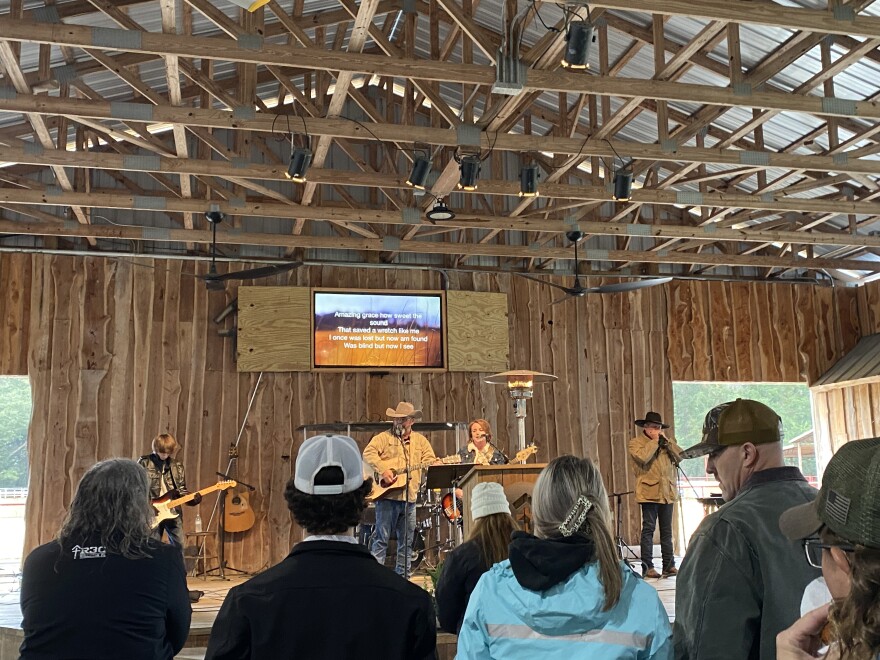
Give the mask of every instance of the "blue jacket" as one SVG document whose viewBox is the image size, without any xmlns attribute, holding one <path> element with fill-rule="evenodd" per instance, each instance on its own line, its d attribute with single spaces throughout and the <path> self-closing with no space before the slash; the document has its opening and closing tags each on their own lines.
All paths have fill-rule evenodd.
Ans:
<svg viewBox="0 0 880 660">
<path fill-rule="evenodd" d="M 623 583 L 620 600 L 611 611 L 604 612 L 604 594 L 595 560 L 588 561 L 549 588 L 539 591 L 521 586 L 510 559 L 495 565 L 481 577 L 470 599 L 458 640 L 457 659 L 477 659 L 500 658 L 507 660 L 540 658 L 544 660 L 587 658 L 601 658 L 605 660 L 668 660 L 672 658 L 671 631 L 667 614 L 655 590 L 622 564 Z M 561 562 L 550 557 L 550 573 L 571 553 L 564 547 L 565 558 Z M 558 550 L 562 543 L 532 538 L 531 544 L 554 544 Z M 511 547 L 511 558 L 516 563 L 514 548 L 515 540 Z M 533 562 L 528 569 L 544 570 Z M 523 571 L 517 567 L 521 580 Z"/>
</svg>

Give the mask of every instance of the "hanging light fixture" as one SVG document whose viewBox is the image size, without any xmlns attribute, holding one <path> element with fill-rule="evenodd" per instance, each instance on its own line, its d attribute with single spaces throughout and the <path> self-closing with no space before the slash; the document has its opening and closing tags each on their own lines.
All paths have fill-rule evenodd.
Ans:
<svg viewBox="0 0 880 660">
<path fill-rule="evenodd" d="M 253 12 L 265 5 L 268 4 L 269 0 L 229 0 L 229 2 L 250 12 Z"/>
<path fill-rule="evenodd" d="M 468 191 L 473 191 L 477 189 L 477 180 L 479 176 L 481 168 L 481 160 L 479 155 L 467 155 L 461 157 L 459 162 L 460 166 L 460 179 L 457 188 Z"/>
<path fill-rule="evenodd" d="M 292 151 L 286 177 L 297 183 L 304 183 L 306 180 L 306 175 L 312 161 L 313 155 L 312 151 L 308 148 L 296 147 Z"/>
<path fill-rule="evenodd" d="M 455 213 L 445 205 L 442 198 L 439 198 L 431 210 L 426 213 L 427 218 L 433 221 L 447 221 L 455 218 Z"/>
<path fill-rule="evenodd" d="M 574 21 L 570 23 L 566 37 L 566 47 L 564 55 L 561 61 L 561 65 L 565 68 L 576 69 L 586 69 L 590 66 L 588 61 L 589 57 L 590 46 L 594 39 L 594 29 L 592 24 L 586 21 Z"/>
<path fill-rule="evenodd" d="M 633 173 L 632 169 L 626 168 L 615 172 L 614 179 L 614 191 L 612 196 L 615 201 L 628 201 L 631 197 L 633 178 Z"/>
<path fill-rule="evenodd" d="M 430 161 L 426 158 L 422 157 L 416 157 L 414 161 L 410 176 L 406 181 L 407 184 L 419 190 L 425 190 L 425 182 L 429 173 L 430 173 L 431 165 Z"/>
<path fill-rule="evenodd" d="M 519 197 L 535 197 L 540 196 L 537 187 L 538 173 L 538 169 L 536 165 L 531 165 L 523 166 L 520 171 L 520 188 Z"/>
</svg>

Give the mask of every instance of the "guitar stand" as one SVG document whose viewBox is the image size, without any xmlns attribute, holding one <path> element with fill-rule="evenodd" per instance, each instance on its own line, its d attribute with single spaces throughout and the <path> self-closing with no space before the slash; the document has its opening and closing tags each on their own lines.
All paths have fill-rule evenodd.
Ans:
<svg viewBox="0 0 880 660">
<path fill-rule="evenodd" d="M 205 572 L 206 575 L 216 573 L 217 577 L 222 580 L 228 580 L 225 574 L 226 570 L 242 575 L 251 575 L 250 572 L 230 566 L 226 565 L 225 552 L 226 539 L 225 520 L 225 492 L 220 494 L 218 517 L 218 566 Z M 216 474 L 227 480 L 233 480 L 226 474 L 218 472 Z M 238 483 L 252 490 L 256 489 L 252 486 L 239 481 Z"/>
<path fill-rule="evenodd" d="M 620 493 L 613 493 L 609 496 L 615 498 L 615 504 L 616 542 L 619 558 L 627 564 L 631 570 L 636 571 L 636 566 L 641 562 L 640 558 L 623 539 L 621 530 L 622 524 L 621 514 L 622 500 L 623 496 L 631 494 L 635 491 L 628 491 Z"/>
</svg>

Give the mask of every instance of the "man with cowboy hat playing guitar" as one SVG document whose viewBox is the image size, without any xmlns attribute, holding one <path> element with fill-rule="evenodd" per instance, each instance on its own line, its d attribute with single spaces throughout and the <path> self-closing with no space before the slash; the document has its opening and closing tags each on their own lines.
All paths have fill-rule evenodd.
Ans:
<svg viewBox="0 0 880 660">
<path fill-rule="evenodd" d="M 422 468 L 438 462 L 435 454 L 426 437 L 412 430 L 413 421 L 422 414 L 409 402 L 400 402 L 395 409 L 388 408 L 385 415 L 393 421 L 392 428 L 373 437 L 363 452 L 364 459 L 380 477 L 380 485 L 385 487 L 396 483 L 399 487 L 389 489 L 376 503 L 376 525 L 371 541 L 370 551 L 380 564 L 384 564 L 391 530 L 395 529 L 397 538 L 397 554 L 395 572 L 408 579 L 410 571 L 410 551 L 416 523 L 416 504 L 421 478 Z"/>
<path fill-rule="evenodd" d="M 673 505 L 677 498 L 677 482 L 676 467 L 680 461 L 681 448 L 663 435 L 662 430 L 670 427 L 663 423 L 659 412 L 648 412 L 643 419 L 635 420 L 635 425 L 642 429 L 642 433 L 629 441 L 628 448 L 636 477 L 635 497 L 640 504 L 642 519 L 641 544 L 641 556 L 643 576 L 647 578 L 657 578 L 675 575 L 678 571 L 675 567 L 672 534 Z M 653 565 L 653 537 L 658 517 L 660 524 L 660 531 L 662 562 L 662 575 L 656 571 Z"/>
</svg>

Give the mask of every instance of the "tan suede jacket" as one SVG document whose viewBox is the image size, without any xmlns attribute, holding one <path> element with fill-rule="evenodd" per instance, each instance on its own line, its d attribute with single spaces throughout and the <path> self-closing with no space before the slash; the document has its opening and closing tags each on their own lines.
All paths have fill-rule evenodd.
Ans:
<svg viewBox="0 0 880 660">
<path fill-rule="evenodd" d="M 380 475 L 387 469 L 393 469 L 399 473 L 403 471 L 407 463 L 400 440 L 389 431 L 385 431 L 373 437 L 368 444 L 363 453 L 364 460 Z M 410 465 L 428 465 L 436 460 L 435 454 L 427 438 L 418 432 L 411 432 L 407 450 Z M 408 502 L 416 502 L 423 470 L 412 470 L 410 477 Z M 404 489 L 398 489 L 387 494 L 384 498 L 404 501 Z"/>
<path fill-rule="evenodd" d="M 629 442 L 628 447 L 637 480 L 635 491 L 637 501 L 668 504 L 677 501 L 677 491 L 676 484 L 677 478 L 675 466 L 680 462 L 680 454 L 682 449 L 671 439 L 665 450 L 660 450 L 658 441 L 652 440 L 643 434 L 633 438 Z"/>
</svg>

